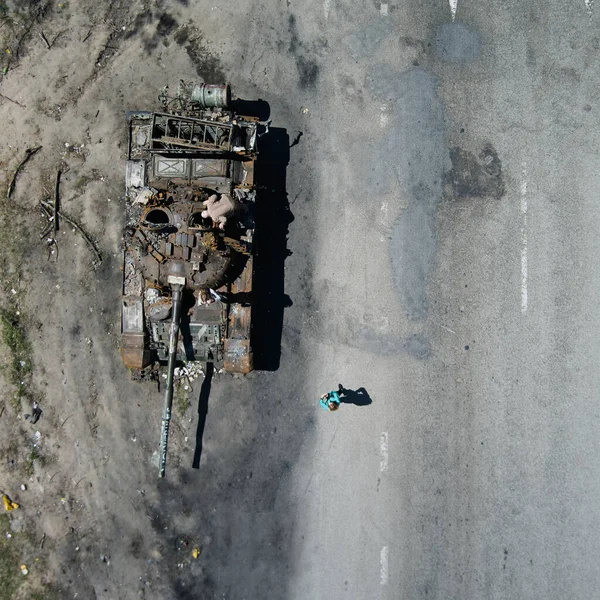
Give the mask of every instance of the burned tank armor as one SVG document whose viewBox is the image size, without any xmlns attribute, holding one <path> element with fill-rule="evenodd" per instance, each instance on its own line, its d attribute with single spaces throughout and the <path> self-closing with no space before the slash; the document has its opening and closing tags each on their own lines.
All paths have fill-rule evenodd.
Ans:
<svg viewBox="0 0 600 600">
<path fill-rule="evenodd" d="M 162 439 L 161 476 L 164 472 L 176 364 L 213 362 L 216 368 L 235 373 L 247 373 L 253 369 L 250 298 L 252 290 L 255 185 L 254 180 L 258 123 L 257 119 L 234 113 L 230 86 L 180 82 L 175 96 L 170 98 L 167 87 L 160 94 L 161 109 L 157 111 L 133 111 L 127 115 L 129 139 L 125 178 L 125 210 L 126 224 L 123 240 L 123 267 L 121 352 L 124 363 L 137 378 L 166 367 L 166 384 Z"/>
</svg>

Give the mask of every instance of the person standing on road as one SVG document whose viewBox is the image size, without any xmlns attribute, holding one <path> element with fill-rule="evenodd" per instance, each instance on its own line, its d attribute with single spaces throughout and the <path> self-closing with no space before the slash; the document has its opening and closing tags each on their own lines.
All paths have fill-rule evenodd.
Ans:
<svg viewBox="0 0 600 600">
<path fill-rule="evenodd" d="M 340 394 L 343 394 L 345 390 L 341 384 L 338 385 L 338 391 L 332 391 L 328 393 L 324 394 L 320 397 L 320 403 L 321 407 L 325 410 L 332 411 L 338 410 L 341 403 Z"/>
</svg>

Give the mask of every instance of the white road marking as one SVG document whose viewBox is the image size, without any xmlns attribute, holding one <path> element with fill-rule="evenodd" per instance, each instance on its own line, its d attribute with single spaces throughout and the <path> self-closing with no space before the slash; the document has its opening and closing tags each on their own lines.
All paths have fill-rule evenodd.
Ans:
<svg viewBox="0 0 600 600">
<path fill-rule="evenodd" d="M 380 555 L 380 584 L 383 586 L 387 585 L 389 577 L 389 551 L 387 546 L 383 546 L 381 550 Z"/>
<path fill-rule="evenodd" d="M 387 202 L 383 200 L 381 207 L 381 214 L 384 225 L 387 224 L 388 220 L 389 210 L 389 206 Z"/>
<path fill-rule="evenodd" d="M 383 432 L 380 437 L 380 471 L 383 472 L 387 471 L 388 467 L 388 432 Z"/>
<path fill-rule="evenodd" d="M 592 18 L 592 16 L 594 0 L 585 0 L 586 7 L 590 18 Z"/>
<path fill-rule="evenodd" d="M 456 335 L 456 332 L 448 327 L 445 326 L 437 322 L 432 320 L 432 322 L 440 327 L 445 330 L 455 335 Z"/>
<path fill-rule="evenodd" d="M 524 313 L 528 310 L 528 253 L 527 230 L 528 203 L 527 190 L 527 165 L 523 162 L 521 185 L 520 189 L 521 195 L 521 202 L 520 202 L 522 218 L 521 239 L 521 312 Z"/>
<path fill-rule="evenodd" d="M 388 110 L 388 106 L 385 102 L 380 105 L 380 127 L 383 131 L 387 128 L 389 120 Z M 383 200 L 381 207 L 381 217 L 384 228 L 388 228 L 389 218 L 389 206 L 387 202 Z M 387 236 L 383 234 L 380 234 L 380 240 L 382 243 L 387 241 Z"/>
<path fill-rule="evenodd" d="M 452 21 L 454 21 L 456 17 L 457 8 L 458 0 L 449 0 L 450 7 L 452 15 Z"/>
<path fill-rule="evenodd" d="M 325 20 L 327 21 L 329 16 L 330 10 L 331 0 L 324 0 L 324 2 L 323 9 L 324 7 Z"/>
<path fill-rule="evenodd" d="M 380 127 L 381 129 L 385 129 L 388 123 L 389 119 L 389 117 L 387 113 L 388 109 L 388 105 L 384 103 L 380 105 Z"/>
<path fill-rule="evenodd" d="M 386 3 L 381 3 L 380 6 L 380 15 L 383 16 L 387 16 L 388 14 L 389 9 L 389 5 Z"/>
<path fill-rule="evenodd" d="M 380 316 L 379 319 L 378 329 L 383 333 L 389 332 L 390 327 L 389 318 L 385 316 Z"/>
</svg>

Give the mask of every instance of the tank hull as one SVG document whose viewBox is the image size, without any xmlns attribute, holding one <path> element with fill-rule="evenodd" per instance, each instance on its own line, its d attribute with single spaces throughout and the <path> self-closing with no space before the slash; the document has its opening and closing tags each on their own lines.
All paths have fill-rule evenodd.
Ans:
<svg viewBox="0 0 600 600">
<path fill-rule="evenodd" d="M 216 368 L 235 373 L 248 373 L 253 369 L 251 300 L 252 294 L 255 185 L 254 178 L 258 121 L 254 118 L 236 114 L 227 108 L 230 102 L 228 86 L 204 86 L 203 91 L 218 94 L 225 100 L 201 103 L 187 98 L 163 100 L 163 111 L 128 113 L 129 138 L 125 196 L 126 226 L 124 238 L 123 267 L 121 351 L 124 364 L 138 375 L 154 365 L 166 364 L 169 352 L 169 336 L 173 299 L 170 283 L 172 277 L 184 282 L 179 341 L 176 350 L 176 363 L 212 362 Z"/>
</svg>

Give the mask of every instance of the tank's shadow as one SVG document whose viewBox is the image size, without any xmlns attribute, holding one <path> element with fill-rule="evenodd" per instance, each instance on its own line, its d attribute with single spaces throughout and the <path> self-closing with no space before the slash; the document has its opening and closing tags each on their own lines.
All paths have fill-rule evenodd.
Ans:
<svg viewBox="0 0 600 600">
<path fill-rule="evenodd" d="M 255 100 L 246 100 L 238 98 L 234 98 L 231 103 L 231 107 L 234 112 L 240 115 L 256 117 L 261 121 L 267 121 L 270 116 L 270 107 L 269 103 L 261 99 Z"/>
<path fill-rule="evenodd" d="M 286 129 L 269 127 L 258 139 L 258 156 L 255 166 L 256 204 L 255 208 L 254 263 L 253 286 L 251 297 L 242 299 L 252 304 L 252 330 L 251 339 L 255 370 L 276 371 L 279 367 L 280 361 L 284 308 L 291 306 L 293 301 L 284 292 L 284 263 L 289 254 L 287 247 L 288 226 L 294 219 L 290 210 L 286 188 L 286 172 L 290 154 L 290 142 Z M 202 449 L 202 441 L 208 410 L 208 403 L 214 370 L 213 365 L 209 363 L 199 397 L 196 442 L 192 467 L 199 468 Z M 238 114 L 256 117 L 264 121 L 270 116 L 270 106 L 263 100 L 251 101 L 235 99 L 233 108 Z"/>
<path fill-rule="evenodd" d="M 286 171 L 290 154 L 289 137 L 285 129 L 272 127 L 260 138 L 258 147 L 259 153 L 255 174 L 257 187 L 255 249 L 253 287 L 253 317 L 252 342 L 255 369 L 273 371 L 279 369 L 284 309 L 292 305 L 291 299 L 284 292 L 284 263 L 289 253 L 287 248 L 288 226 L 294 219 L 290 210 L 286 188 Z"/>
<path fill-rule="evenodd" d="M 284 263 L 289 253 L 287 249 L 288 226 L 294 219 L 289 206 L 286 188 L 286 171 L 290 156 L 290 141 L 286 130 L 268 125 L 260 127 L 258 143 L 258 156 L 255 165 L 254 179 L 256 188 L 254 250 L 254 268 L 252 298 L 252 327 L 251 340 L 255 370 L 275 371 L 279 368 L 284 309 L 292 305 L 292 301 L 284 292 Z M 232 109 L 238 114 L 257 118 L 264 123 L 268 122 L 271 111 L 268 102 L 261 99 L 251 100 L 237 98 L 232 101 Z M 291 146 L 300 142 L 301 133 Z"/>
</svg>

